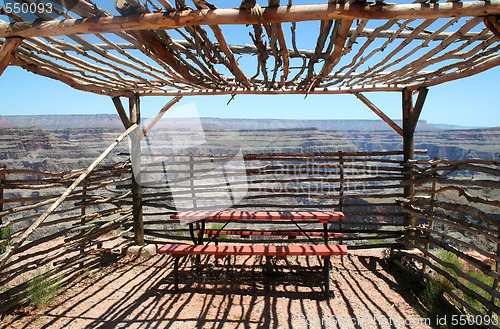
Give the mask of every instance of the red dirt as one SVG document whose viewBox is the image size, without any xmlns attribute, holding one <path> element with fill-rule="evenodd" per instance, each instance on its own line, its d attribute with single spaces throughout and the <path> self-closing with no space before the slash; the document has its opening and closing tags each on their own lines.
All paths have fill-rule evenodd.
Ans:
<svg viewBox="0 0 500 329">
<path fill-rule="evenodd" d="M 42 311 L 35 311 L 30 314 L 16 314 L 8 316 L 0 323 L 2 328 L 231 328 L 422 328 L 431 328 L 411 307 L 418 302 L 405 285 L 401 275 L 381 258 L 381 250 L 375 251 L 351 251 L 347 257 L 332 257 L 331 298 L 326 301 L 323 294 L 321 269 L 316 258 L 295 257 L 288 257 L 288 266 L 283 259 L 278 261 L 278 270 L 272 277 L 263 273 L 262 260 L 257 257 L 240 256 L 228 266 L 221 265 L 205 270 L 202 279 L 191 285 L 184 285 L 192 280 L 191 261 L 183 262 L 185 267 L 180 272 L 181 293 L 174 293 L 172 272 L 173 262 L 170 256 L 156 256 L 150 259 L 123 259 L 76 283 L 61 296 L 55 305 Z"/>
</svg>

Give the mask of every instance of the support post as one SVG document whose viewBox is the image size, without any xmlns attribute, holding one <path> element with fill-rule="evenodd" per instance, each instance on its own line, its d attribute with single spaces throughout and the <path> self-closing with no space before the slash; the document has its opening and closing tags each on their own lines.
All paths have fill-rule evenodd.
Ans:
<svg viewBox="0 0 500 329">
<path fill-rule="evenodd" d="M 344 158 L 342 152 L 343 151 L 339 151 L 339 203 L 339 210 L 340 212 L 344 212 Z M 339 223 L 339 229 L 342 230 L 343 228 L 342 221 L 338 221 Z M 340 239 L 339 244 L 343 244 L 343 235 Z"/>
<path fill-rule="evenodd" d="M 413 94 L 411 90 L 404 88 L 402 94 L 403 126 L 403 148 L 404 164 L 407 164 L 404 168 L 404 181 L 413 180 L 412 168 L 409 165 L 410 160 L 414 160 L 414 133 L 428 92 L 428 88 L 420 88 L 417 100 L 414 107 L 413 102 Z M 410 184 L 406 184 L 404 188 L 404 198 L 411 198 L 414 192 L 414 183 Z M 404 213 L 405 225 L 411 227 L 415 226 L 415 216 L 408 213 Z"/>
<path fill-rule="evenodd" d="M 133 172 L 132 177 L 133 207 L 134 231 L 134 236 L 135 244 L 141 246 L 145 245 L 144 236 L 143 214 L 142 205 L 142 194 L 140 178 L 140 173 L 136 176 Z M 141 154 L 140 141 L 149 132 L 168 110 L 182 98 L 182 96 L 177 96 L 167 103 L 144 130 L 137 130 L 135 137 L 131 139 L 132 141 L 132 150 L 131 161 L 133 161 L 132 168 L 138 168 L 135 170 L 140 170 L 141 162 Z M 127 129 L 134 124 L 140 125 L 140 100 L 138 94 L 135 94 L 135 96 L 129 99 L 129 117 L 119 97 L 113 97 L 112 100 L 119 116 L 126 129 Z"/>
<path fill-rule="evenodd" d="M 432 182 L 431 193 L 430 199 L 431 203 L 435 201 L 436 201 L 437 195 L 437 182 Z M 428 225 L 429 229 L 432 230 L 434 229 L 434 220 L 430 219 L 429 218 Z M 428 240 L 425 244 L 425 251 L 429 251 L 430 247 L 430 243 Z M 435 209 L 434 205 L 431 204 L 430 209 L 430 213 L 434 213 Z M 427 266 L 428 265 L 424 264 L 423 263 L 422 268 L 422 270 L 425 274 Z M 440 160 L 439 159 L 439 158 L 435 156 L 434 161 Z M 432 167 L 434 168 L 438 165 L 432 163 Z M 427 259 L 429 258 L 426 254 L 425 257 Z M 436 177 L 436 174 L 431 175 Z"/>
<path fill-rule="evenodd" d="M 414 159 L 414 132 L 411 128 L 411 118 L 413 111 L 413 107 L 412 92 L 405 88 L 402 93 L 403 125 L 403 150 L 404 164 L 408 164 L 409 161 Z M 405 226 L 409 226 L 413 227 L 415 224 L 415 216 L 406 212 L 404 215 L 404 220 Z M 410 198 L 414 192 L 414 184 L 408 184 L 404 186 L 404 198 Z M 413 176 L 411 172 L 411 166 L 406 166 L 403 168 L 404 172 L 404 181 L 411 180 Z"/>
<path fill-rule="evenodd" d="M 81 201 L 83 204 L 81 210 L 81 215 L 82 217 L 80 223 L 81 226 L 84 227 L 86 223 L 85 214 L 86 216 L 86 208 L 85 203 L 87 199 L 87 190 L 88 190 L 86 181 L 82 181 L 82 201 Z M 80 254 L 82 257 L 85 252 L 85 249 L 86 241 L 82 241 L 80 245 Z M 82 260 L 80 264 L 80 268 L 84 268 L 85 264 L 86 263 Z M 80 235 L 83 237 L 85 234 L 85 230 L 81 230 Z"/>
<path fill-rule="evenodd" d="M 143 214 L 142 205 L 142 194 L 140 176 L 140 172 L 137 176 L 133 172 L 132 179 L 133 211 L 134 237 L 135 244 L 139 246 L 145 245 L 144 236 Z M 135 124 L 140 125 L 140 100 L 138 95 L 136 95 L 129 99 L 129 104 L 130 120 L 131 124 Z M 135 156 L 131 158 L 133 162 L 132 168 L 140 168 L 141 162 L 140 138 L 132 138 L 132 149 Z"/>
</svg>

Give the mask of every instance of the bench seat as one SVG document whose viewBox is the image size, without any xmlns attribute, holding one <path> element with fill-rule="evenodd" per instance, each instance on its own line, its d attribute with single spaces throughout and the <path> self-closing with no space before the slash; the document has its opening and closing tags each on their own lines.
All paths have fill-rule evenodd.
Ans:
<svg viewBox="0 0 500 329">
<path fill-rule="evenodd" d="M 230 255 L 239 255 L 274 256 L 280 258 L 288 256 L 320 256 L 326 258 L 335 255 L 347 255 L 347 245 L 300 245 L 278 246 L 246 245 L 226 245 L 222 246 L 208 245 L 171 244 L 167 244 L 159 249 L 157 253 L 164 254 L 170 254 L 176 257 L 181 257 L 187 255 L 213 255 L 217 257 L 222 257 Z"/>
</svg>

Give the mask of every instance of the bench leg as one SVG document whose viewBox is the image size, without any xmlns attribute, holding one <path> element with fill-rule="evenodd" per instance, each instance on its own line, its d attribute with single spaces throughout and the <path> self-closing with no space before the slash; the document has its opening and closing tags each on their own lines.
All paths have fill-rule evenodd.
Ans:
<svg viewBox="0 0 500 329">
<path fill-rule="evenodd" d="M 174 257 L 174 286 L 175 292 L 178 292 L 178 274 L 179 258 L 181 257 Z"/>
<path fill-rule="evenodd" d="M 196 255 L 195 262 L 195 273 L 196 277 L 199 277 L 201 273 L 201 255 Z"/>
<path fill-rule="evenodd" d="M 329 273 L 330 265 L 329 258 L 324 258 L 324 270 L 325 288 L 325 297 L 328 298 L 329 298 L 330 294 L 330 277 Z"/>
</svg>

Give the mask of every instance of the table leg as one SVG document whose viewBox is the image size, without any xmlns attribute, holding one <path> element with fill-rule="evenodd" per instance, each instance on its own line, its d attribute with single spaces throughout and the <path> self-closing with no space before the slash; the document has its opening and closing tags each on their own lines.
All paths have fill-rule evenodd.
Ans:
<svg viewBox="0 0 500 329">
<path fill-rule="evenodd" d="M 323 223 L 323 229 L 324 233 L 323 231 L 324 243 L 326 245 L 328 245 L 328 225 L 327 223 Z"/>
<path fill-rule="evenodd" d="M 175 292 L 178 292 L 178 274 L 179 258 L 181 257 L 174 257 L 174 286 Z"/>
<path fill-rule="evenodd" d="M 205 222 L 203 219 L 201 222 L 201 226 L 199 230 L 197 231 L 199 232 L 198 239 L 198 243 L 195 244 L 199 245 L 203 244 L 203 239 L 205 227 Z"/>
<path fill-rule="evenodd" d="M 196 239 L 194 231 L 194 227 L 193 223 L 190 223 L 189 226 L 189 230 L 191 238 L 194 244 L 197 245 L 198 243 L 197 244 L 197 239 Z"/>
</svg>

